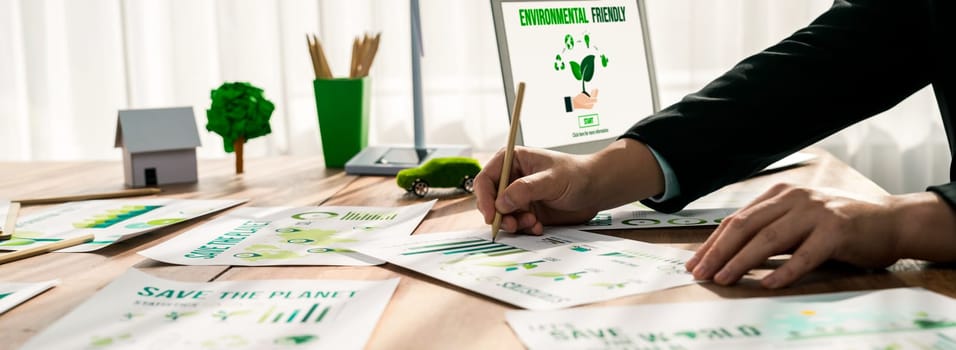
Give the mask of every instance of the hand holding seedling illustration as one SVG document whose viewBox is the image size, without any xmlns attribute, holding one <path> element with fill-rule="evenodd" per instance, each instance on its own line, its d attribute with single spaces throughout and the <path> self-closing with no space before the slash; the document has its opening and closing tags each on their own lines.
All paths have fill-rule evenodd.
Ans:
<svg viewBox="0 0 956 350">
<path fill-rule="evenodd" d="M 565 104 L 566 112 L 570 112 L 576 109 L 592 109 L 597 102 L 597 88 L 592 88 L 589 93 L 586 85 L 592 80 L 599 63 L 601 67 L 606 68 L 609 62 L 609 58 L 599 51 L 597 47 L 591 45 L 590 35 L 585 33 L 582 40 L 577 40 L 570 34 L 564 35 L 562 52 L 556 55 L 553 64 L 554 71 L 561 71 L 569 68 L 572 75 L 576 80 L 581 82 L 581 92 L 572 98 L 569 96 L 565 98 Z M 583 56 L 579 62 L 569 58 L 571 55 Z"/>
</svg>

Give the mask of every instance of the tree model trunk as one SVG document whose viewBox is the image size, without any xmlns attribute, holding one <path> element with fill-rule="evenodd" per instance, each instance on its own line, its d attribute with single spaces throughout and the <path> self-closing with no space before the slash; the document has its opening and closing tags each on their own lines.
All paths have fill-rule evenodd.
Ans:
<svg viewBox="0 0 956 350">
<path fill-rule="evenodd" d="M 241 137 L 236 139 L 234 143 L 234 149 L 236 156 L 236 174 L 243 174 L 243 148 L 245 141 L 245 137 Z"/>
</svg>

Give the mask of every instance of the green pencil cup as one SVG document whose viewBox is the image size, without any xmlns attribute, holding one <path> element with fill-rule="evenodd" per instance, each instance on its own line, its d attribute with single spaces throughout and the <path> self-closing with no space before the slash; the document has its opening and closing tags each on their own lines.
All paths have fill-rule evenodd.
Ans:
<svg viewBox="0 0 956 350">
<path fill-rule="evenodd" d="M 369 77 L 354 79 L 350 78 L 320 79 L 314 80 L 314 87 L 319 127 L 325 163 L 326 168 L 343 168 L 346 162 L 367 146 L 371 88 Z"/>
</svg>

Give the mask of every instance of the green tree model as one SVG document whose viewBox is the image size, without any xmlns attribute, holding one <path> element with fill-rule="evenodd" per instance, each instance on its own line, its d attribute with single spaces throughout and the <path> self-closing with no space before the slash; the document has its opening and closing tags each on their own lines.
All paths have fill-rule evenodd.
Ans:
<svg viewBox="0 0 956 350">
<path fill-rule="evenodd" d="M 207 121 L 206 129 L 222 136 L 224 140 L 224 148 L 227 153 L 236 152 L 236 174 L 243 174 L 243 145 L 247 140 L 272 133 L 269 120 L 275 108 L 273 103 L 266 99 L 263 95 L 263 90 L 245 82 L 235 82 L 233 83 L 225 83 L 211 92 L 212 105 L 207 111 Z"/>
</svg>

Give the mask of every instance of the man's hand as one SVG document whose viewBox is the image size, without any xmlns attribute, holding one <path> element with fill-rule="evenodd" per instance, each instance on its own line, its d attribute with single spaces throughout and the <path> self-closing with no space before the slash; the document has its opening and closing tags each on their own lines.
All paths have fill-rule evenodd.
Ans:
<svg viewBox="0 0 956 350">
<path fill-rule="evenodd" d="M 522 231 L 535 234 L 542 234 L 544 225 L 585 223 L 600 210 L 617 206 L 663 192 L 663 177 L 659 166 L 646 145 L 631 139 L 621 139 L 592 155 L 573 155 L 546 150 L 516 146 L 508 185 L 500 197 L 497 193 L 504 155 L 500 150 L 484 167 L 475 180 L 475 191 L 478 209 L 482 214 L 486 223 L 492 223 L 496 210 L 502 214 L 501 230 L 513 232 Z"/>
<path fill-rule="evenodd" d="M 793 251 L 791 259 L 762 279 L 761 284 L 769 289 L 788 285 L 829 259 L 845 262 L 862 267 L 883 268 L 903 257 L 928 258 L 939 260 L 956 259 L 956 252 L 933 246 L 956 247 L 956 217 L 951 208 L 930 192 L 863 200 L 790 185 L 777 185 L 748 205 L 725 219 L 685 266 L 698 280 L 712 279 L 719 284 L 726 285 L 734 283 L 751 269 L 760 266 L 768 257 Z M 916 229 L 923 224 L 937 225 L 931 229 Z M 927 241 L 934 242 L 928 245 L 919 243 Z"/>
<path fill-rule="evenodd" d="M 515 150 L 511 172 L 512 182 L 496 201 L 498 183 L 500 179 L 504 152 L 500 151 L 487 163 L 476 177 L 474 187 L 479 210 L 483 215 L 485 222 L 489 224 L 493 221 L 496 209 L 503 213 L 501 229 L 509 232 L 525 231 L 535 234 L 542 234 L 544 224 L 565 224 L 585 222 L 593 217 L 598 211 L 587 203 L 594 201 L 588 197 L 587 181 L 590 176 L 585 157 L 538 149 L 527 148 L 518 146 Z"/>
</svg>

